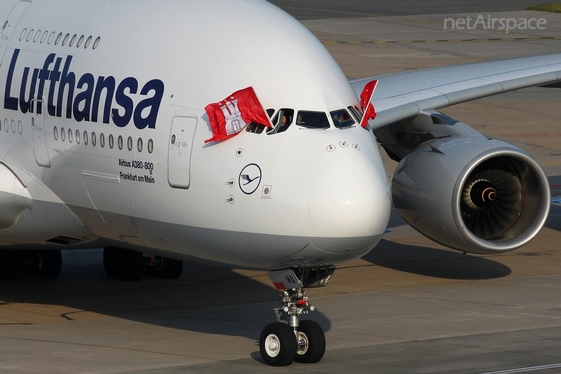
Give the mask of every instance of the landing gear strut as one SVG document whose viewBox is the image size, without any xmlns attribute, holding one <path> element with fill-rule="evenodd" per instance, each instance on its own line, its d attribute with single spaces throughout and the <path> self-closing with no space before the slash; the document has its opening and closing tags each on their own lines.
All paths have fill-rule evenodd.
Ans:
<svg viewBox="0 0 561 374">
<path fill-rule="evenodd" d="M 294 361 L 305 363 L 315 363 L 320 361 L 325 353 L 326 343 L 324 332 L 317 322 L 309 320 L 300 320 L 300 316 L 307 314 L 315 309 L 309 302 L 304 287 L 313 287 L 326 286 L 334 271 L 333 267 L 323 269 L 311 269 L 299 270 L 297 276 L 295 270 L 270 271 L 269 276 L 277 288 L 283 291 L 280 296 L 282 303 L 282 308 L 273 308 L 277 316 L 278 322 L 267 325 L 262 331 L 259 342 L 261 356 L 267 365 L 276 366 L 288 366 Z"/>
</svg>

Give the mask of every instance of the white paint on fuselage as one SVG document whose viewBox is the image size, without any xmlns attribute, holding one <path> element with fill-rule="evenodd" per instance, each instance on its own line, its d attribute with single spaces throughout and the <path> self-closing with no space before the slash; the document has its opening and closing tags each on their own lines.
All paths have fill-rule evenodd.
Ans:
<svg viewBox="0 0 561 374">
<path fill-rule="evenodd" d="M 358 104 L 357 98 L 339 67 L 319 41 L 298 22 L 279 9 L 264 1 L 151 1 L 35 0 L 20 21 L 8 46 L 0 72 L 2 104 L 8 69 L 15 50 L 20 50 L 10 96 L 19 96 L 24 67 L 43 69 L 47 56 L 53 53 L 64 62 L 73 55 L 70 69 L 78 80 L 87 73 L 95 78 L 113 76 L 118 84 L 130 76 L 136 78 L 139 91 L 146 82 L 156 79 L 164 82 L 165 90 L 154 129 L 137 129 L 132 121 L 125 127 L 102 123 L 103 100 L 97 123 L 45 115 L 45 133 L 51 168 L 38 166 L 34 156 L 29 114 L 1 108 L 0 120 L 22 122 L 22 135 L 0 130 L 1 158 L 27 170 L 65 202 L 97 238 L 94 245 L 108 244 L 202 259 L 230 265 L 266 268 L 340 263 L 364 254 L 377 243 L 386 228 L 390 207 L 389 185 L 373 133 L 358 127 L 339 129 L 305 129 L 294 124 L 285 132 L 273 135 L 244 132 L 222 143 L 203 143 L 211 136 L 204 107 L 241 88 L 252 85 L 264 108 L 304 110 L 326 112 Z M 184 170 L 168 170 L 168 152 L 172 119 L 177 115 L 187 115 L 198 119 L 191 149 L 189 189 L 173 188 L 168 184 L 168 173 L 180 173 Z M 80 37 L 102 38 L 96 49 L 27 40 L 23 29 Z M 249 194 L 239 187 L 240 172 L 249 164 L 259 165 L 259 188 Z M 14 242 L 14 233 L 0 232 L 0 240 L 7 244 Z M 153 166 L 152 172 L 131 166 L 136 162 Z M 11 6 L 0 7 L 0 20 Z M 153 154 L 146 151 L 150 139 L 154 145 Z M 133 98 L 135 106 L 144 98 L 137 94 Z M 115 139 L 113 150 L 108 145 L 110 134 Z M 123 150 L 118 149 L 118 136 L 123 138 Z M 142 152 L 136 147 L 139 137 L 143 143 Z M 126 146 L 129 136 L 133 143 L 132 151 Z M 46 98 L 50 85 L 46 82 L 44 94 Z M 105 147 L 101 148 L 101 133 L 105 138 Z M 112 107 L 124 112 L 113 100 Z M 65 142 L 61 138 L 61 129 L 65 130 Z M 92 133 L 96 136 L 96 147 L 92 143 Z M 59 236 L 55 231 L 44 236 Z M 75 87 L 74 97 L 82 90 Z M 69 141 L 69 128 L 74 141 Z"/>
</svg>

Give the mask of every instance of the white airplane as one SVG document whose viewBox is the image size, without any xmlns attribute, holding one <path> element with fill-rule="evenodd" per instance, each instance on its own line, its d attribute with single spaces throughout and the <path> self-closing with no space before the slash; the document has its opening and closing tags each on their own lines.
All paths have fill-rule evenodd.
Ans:
<svg viewBox="0 0 561 374">
<path fill-rule="evenodd" d="M 61 249 L 104 248 L 104 266 L 109 276 L 135 280 L 142 278 L 147 265 L 165 278 L 179 278 L 183 259 L 226 266 L 268 270 L 272 282 L 282 291 L 282 306 L 276 310 L 280 321 L 264 327 L 259 346 L 265 363 L 272 365 L 320 361 L 325 352 L 325 336 L 318 323 L 299 319 L 313 309 L 305 295 L 305 288 L 326 285 L 337 265 L 363 256 L 379 242 L 387 226 L 392 202 L 407 222 L 424 235 L 453 249 L 475 253 L 504 252 L 523 246 L 539 232 L 548 214 L 550 195 L 547 179 L 537 162 L 526 152 L 510 144 L 483 136 L 466 125 L 437 112 L 438 108 L 515 89 L 561 81 L 561 54 L 395 74 L 349 82 L 327 50 L 304 26 L 275 6 L 260 0 L 3 0 L 0 4 L 0 277 L 15 278 L 22 267 L 55 278 L 61 271 Z M 206 107 L 245 87 L 252 87 L 270 118 L 270 123 L 251 123 L 237 135 L 223 141 L 204 143 L 213 136 Z M 379 80 L 372 100 L 378 116 L 365 128 L 359 126 L 363 114 L 358 96 L 371 79 Z M 378 147 L 378 141 L 399 164 L 390 185 Z"/>
</svg>

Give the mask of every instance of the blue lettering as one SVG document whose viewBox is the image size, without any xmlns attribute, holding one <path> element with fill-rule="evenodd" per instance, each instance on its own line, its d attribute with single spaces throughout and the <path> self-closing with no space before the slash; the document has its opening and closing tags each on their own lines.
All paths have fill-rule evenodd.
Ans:
<svg viewBox="0 0 561 374">
<path fill-rule="evenodd" d="M 73 72 L 68 72 L 72 58 L 72 56 L 68 56 L 65 63 L 62 74 L 60 76 L 60 85 L 58 91 L 56 117 L 62 117 L 62 110 L 64 95 L 65 87 L 68 87 L 68 93 L 66 107 L 66 118 L 72 118 L 72 114 L 73 104 L 72 106 L 76 78 Z"/>
<path fill-rule="evenodd" d="M 48 78 L 51 82 L 48 95 L 47 109 L 50 116 L 56 116 L 56 108 L 54 104 L 54 99 L 56 84 L 59 80 L 61 75 L 59 69 L 63 58 L 57 58 L 55 64 L 55 65 Z"/>
<path fill-rule="evenodd" d="M 79 122 L 83 120 L 90 121 L 91 102 L 93 94 L 94 88 L 94 82 L 95 80 L 92 74 L 87 73 L 82 76 L 78 82 L 77 88 L 80 89 L 86 85 L 87 87 L 85 90 L 76 95 L 73 106 L 73 111 L 75 120 Z M 83 103 L 82 107 L 80 110 L 81 103 Z"/>
<path fill-rule="evenodd" d="M 43 102 L 44 100 L 43 94 L 44 90 L 44 86 L 45 82 L 49 77 L 50 73 L 50 71 L 48 67 L 53 61 L 55 57 L 55 56 L 54 52 L 48 56 L 47 57 L 44 63 L 44 65 L 39 75 L 39 86 L 37 94 L 37 98 L 42 100 Z M 38 106 L 37 109 L 37 114 L 42 114 L 42 106 Z"/>
<path fill-rule="evenodd" d="M 4 98 L 4 108 L 11 110 L 18 110 L 18 97 L 11 97 L 10 95 L 12 83 L 13 75 L 15 67 L 19 54 L 19 49 L 15 49 L 9 68 L 7 76 L 6 83 Z"/>
<path fill-rule="evenodd" d="M 73 118 L 78 122 L 85 121 L 98 122 L 101 108 L 102 122 L 108 124 L 112 122 L 119 127 L 125 127 L 132 121 L 137 129 L 155 129 L 160 106 L 163 99 L 165 87 L 163 82 L 158 79 L 149 80 L 141 89 L 137 79 L 133 77 L 128 77 L 118 82 L 114 76 L 101 76 L 95 77 L 90 73 L 85 73 L 80 76 L 71 69 L 73 55 L 66 56 L 62 70 L 63 58 L 57 57 L 53 52 L 46 57 L 42 68 L 24 66 L 19 87 L 19 96 L 12 96 L 12 86 L 20 49 L 15 49 L 7 73 L 4 97 L 4 108 L 10 110 L 18 110 L 24 113 L 33 112 L 33 99 L 41 100 L 46 103 L 47 112 L 50 116 L 62 118 L 64 116 L 69 119 Z M 37 105 L 36 113 L 41 115 L 43 110 L 42 106 Z M 45 86 L 48 81 L 48 98 L 44 97 Z M 13 91 L 18 92 L 17 82 Z"/>
<path fill-rule="evenodd" d="M 143 87 L 140 94 L 143 95 L 147 95 L 150 91 L 154 91 L 154 96 L 143 100 L 137 106 L 134 113 L 134 121 L 135 125 L 138 129 L 151 128 L 155 128 L 156 120 L 163 94 L 164 88 L 163 82 L 159 80 L 151 80 Z M 148 111 L 147 115 L 143 118 L 143 112 Z"/>
<path fill-rule="evenodd" d="M 110 111 L 111 103 L 114 95 L 115 87 L 115 81 L 114 77 L 110 76 L 106 78 L 104 77 L 98 77 L 93 100 L 92 117 L 91 117 L 93 122 L 97 122 L 98 117 L 99 105 L 100 100 L 103 90 L 105 90 L 105 104 L 103 113 L 103 123 L 109 123 Z"/>
<path fill-rule="evenodd" d="M 121 82 L 117 89 L 115 99 L 117 103 L 124 109 L 124 114 L 120 115 L 118 109 L 112 109 L 113 120 L 116 125 L 120 127 L 125 127 L 129 122 L 133 114 L 134 105 L 133 100 L 124 92 L 127 88 L 130 94 L 136 94 L 138 89 L 138 83 L 136 79 L 132 77 L 128 77 Z"/>
<path fill-rule="evenodd" d="M 20 94 L 19 99 L 20 109 L 22 113 L 27 113 L 28 111 L 33 112 L 32 101 L 34 97 L 36 85 L 36 80 L 40 69 L 34 69 L 32 78 L 31 85 L 28 96 L 26 98 L 25 92 L 26 90 L 28 77 L 30 68 L 26 67 L 24 70 L 22 80 L 22 84 L 20 88 Z"/>
</svg>

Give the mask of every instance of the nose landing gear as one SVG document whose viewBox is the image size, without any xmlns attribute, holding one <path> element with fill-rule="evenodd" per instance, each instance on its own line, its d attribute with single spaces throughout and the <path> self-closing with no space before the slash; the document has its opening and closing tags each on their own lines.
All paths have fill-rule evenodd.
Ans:
<svg viewBox="0 0 561 374">
<path fill-rule="evenodd" d="M 333 267 L 323 269 L 306 269 L 299 272 L 299 277 L 292 269 L 269 272 L 269 276 L 277 288 L 281 290 L 282 308 L 273 308 L 277 316 L 278 322 L 267 325 L 262 331 L 259 342 L 261 356 L 267 365 L 276 366 L 288 366 L 294 361 L 304 363 L 315 363 L 320 361 L 325 353 L 326 343 L 324 332 L 317 322 L 309 320 L 300 320 L 300 316 L 312 312 L 315 308 L 309 304 L 304 287 L 313 287 L 326 286 L 334 271 Z"/>
</svg>

